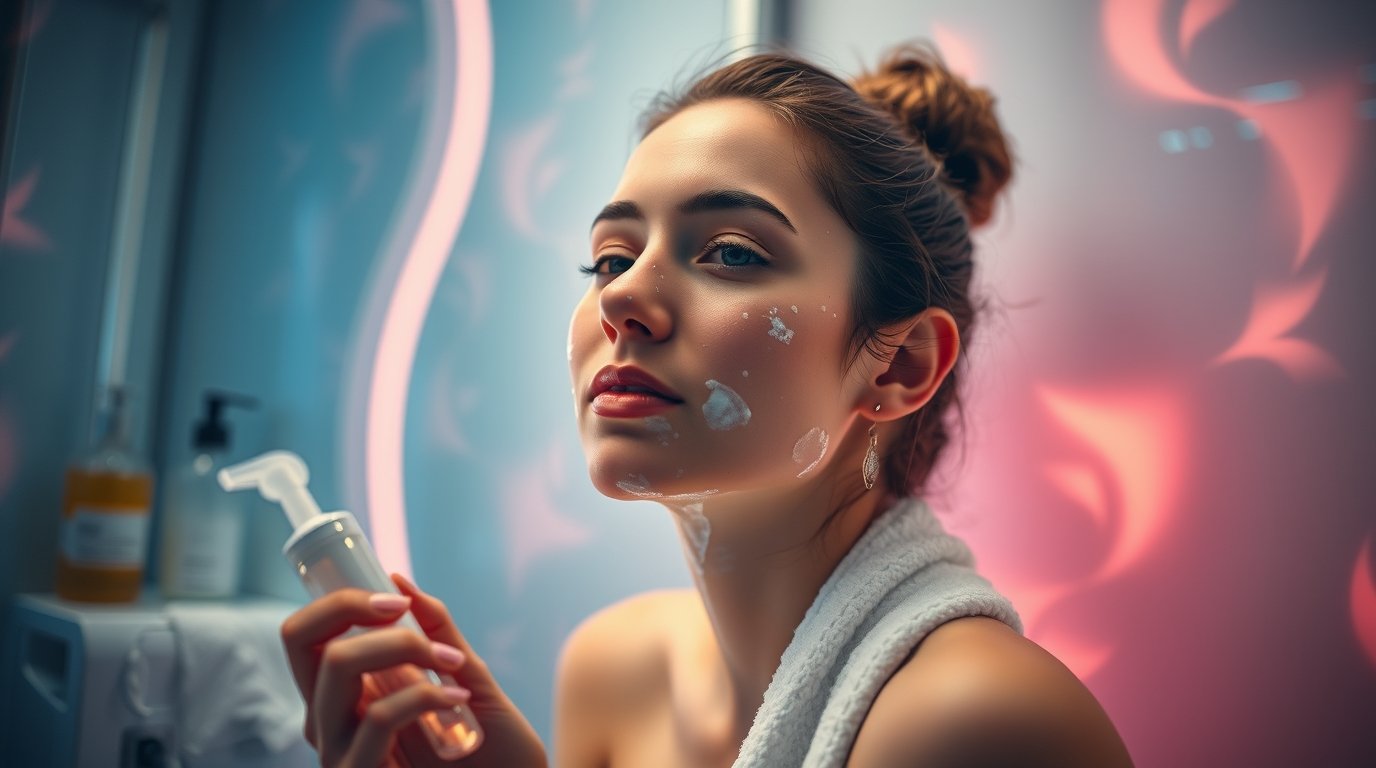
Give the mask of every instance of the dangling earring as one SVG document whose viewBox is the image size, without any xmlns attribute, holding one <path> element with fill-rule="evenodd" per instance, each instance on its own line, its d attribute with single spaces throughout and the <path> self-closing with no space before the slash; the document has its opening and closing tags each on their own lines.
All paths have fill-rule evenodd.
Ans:
<svg viewBox="0 0 1376 768">
<path fill-rule="evenodd" d="M 869 438 L 869 445 L 862 466 L 862 476 L 866 490 L 872 489 L 878 474 L 879 464 L 877 446 L 876 424 L 872 424 L 868 432 Z M 876 404 L 874 411 L 880 411 L 880 405 Z"/>
</svg>

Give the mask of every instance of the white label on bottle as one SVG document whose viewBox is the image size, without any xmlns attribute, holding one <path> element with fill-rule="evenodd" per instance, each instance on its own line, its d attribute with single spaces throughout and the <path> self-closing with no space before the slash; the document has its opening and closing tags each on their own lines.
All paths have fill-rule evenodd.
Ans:
<svg viewBox="0 0 1376 768">
<path fill-rule="evenodd" d="M 184 525 L 178 527 L 177 544 L 180 548 L 175 551 L 168 580 L 174 591 L 180 594 L 206 596 L 226 596 L 235 592 L 237 588 L 241 530 L 240 519 L 234 514 L 203 514 L 198 521 L 194 536 L 189 534 Z"/>
<path fill-rule="evenodd" d="M 142 568 L 146 550 L 149 516 L 146 510 L 114 510 L 84 507 L 76 507 L 72 516 L 64 521 L 62 536 L 62 552 L 71 565 L 82 567 L 101 567 Z"/>
</svg>

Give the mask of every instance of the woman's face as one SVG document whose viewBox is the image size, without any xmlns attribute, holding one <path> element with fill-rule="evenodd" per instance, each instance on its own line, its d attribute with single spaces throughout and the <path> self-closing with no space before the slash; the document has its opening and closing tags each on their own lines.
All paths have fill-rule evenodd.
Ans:
<svg viewBox="0 0 1376 768">
<path fill-rule="evenodd" d="M 592 480 L 601 493 L 618 498 L 658 498 L 759 489 L 806 483 L 825 470 L 862 405 L 863 377 L 844 374 L 857 246 L 852 233 L 813 187 L 794 131 L 755 103 L 727 99 L 686 108 L 647 136 L 629 159 L 618 188 L 591 228 L 590 264 L 598 271 L 570 321 L 569 356 L 578 424 Z"/>
</svg>

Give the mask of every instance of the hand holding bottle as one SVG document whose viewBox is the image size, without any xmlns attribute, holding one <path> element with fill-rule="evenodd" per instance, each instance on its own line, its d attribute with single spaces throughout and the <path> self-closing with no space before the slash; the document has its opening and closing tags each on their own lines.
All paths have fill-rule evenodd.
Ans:
<svg viewBox="0 0 1376 768">
<path fill-rule="evenodd" d="M 324 766 L 372 767 L 377 766 L 440 766 L 534 768 L 547 766 L 546 752 L 536 732 L 503 691 L 454 624 L 444 604 L 395 573 L 391 576 L 402 596 L 342 588 L 318 598 L 287 618 L 281 629 L 294 677 L 307 705 L 305 736 L 315 748 Z M 474 754 L 449 763 L 438 757 L 416 723 L 429 713 L 450 709 L 457 703 L 466 703 L 482 727 L 484 741 Z M 353 635 L 346 634 L 354 626 L 382 626 L 396 621 L 408 607 L 429 640 L 404 627 L 389 627 Z M 386 694 L 372 681 L 375 674 L 408 675 L 413 684 Z M 435 686 L 421 672 L 422 668 L 450 674 L 460 687 L 455 691 Z"/>
</svg>

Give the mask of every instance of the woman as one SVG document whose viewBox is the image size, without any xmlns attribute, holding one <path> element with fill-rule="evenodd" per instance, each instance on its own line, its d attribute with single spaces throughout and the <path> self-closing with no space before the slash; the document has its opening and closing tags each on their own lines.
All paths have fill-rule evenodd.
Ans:
<svg viewBox="0 0 1376 768">
<path fill-rule="evenodd" d="M 988 95 L 952 76 L 930 49 L 907 46 L 851 85 L 794 57 L 766 54 L 726 66 L 655 106 L 614 196 L 592 223 L 589 290 L 571 318 L 569 355 L 579 426 L 593 484 L 608 497 L 660 500 L 675 516 L 697 589 L 636 596 L 589 617 L 569 638 L 559 661 L 553 763 L 562 766 L 850 765 L 1129 765 L 1127 752 L 1096 700 L 1064 666 L 1025 638 L 1013 609 L 975 573 L 963 544 L 941 531 L 920 499 L 929 473 L 948 439 L 946 424 L 974 317 L 970 228 L 985 223 L 1013 165 Z M 308 709 L 307 734 L 327 765 L 437 764 L 412 723 L 421 713 L 466 699 L 485 729 L 485 744 L 461 765 L 545 765 L 545 748 L 435 599 L 396 576 L 405 599 L 343 590 L 306 605 L 283 625 L 283 637 Z M 463 691 L 419 685 L 380 700 L 366 690 L 360 674 L 406 662 L 453 672 Z M 409 606 L 435 644 L 389 629 L 341 639 L 351 625 L 387 624 Z"/>
</svg>

